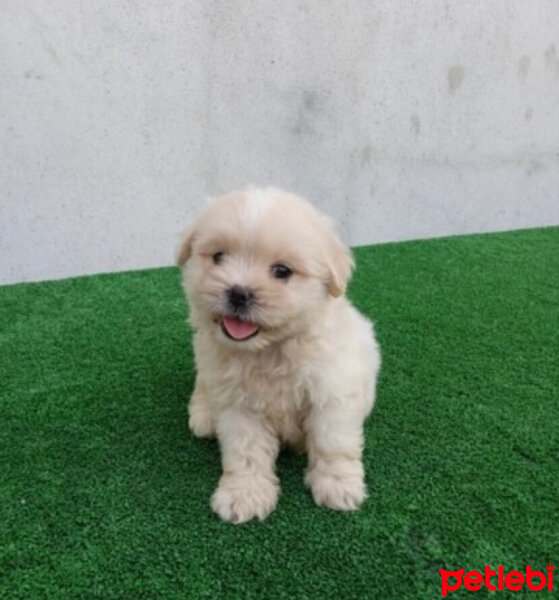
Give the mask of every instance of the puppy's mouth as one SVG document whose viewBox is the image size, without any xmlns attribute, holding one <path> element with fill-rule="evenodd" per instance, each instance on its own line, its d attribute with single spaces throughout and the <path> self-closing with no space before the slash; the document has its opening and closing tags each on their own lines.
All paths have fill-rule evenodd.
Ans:
<svg viewBox="0 0 559 600">
<path fill-rule="evenodd" d="M 229 338 L 235 341 L 245 341 L 257 335 L 260 330 L 260 326 L 254 323 L 231 316 L 224 316 L 221 322 L 221 328 L 224 334 Z"/>
</svg>

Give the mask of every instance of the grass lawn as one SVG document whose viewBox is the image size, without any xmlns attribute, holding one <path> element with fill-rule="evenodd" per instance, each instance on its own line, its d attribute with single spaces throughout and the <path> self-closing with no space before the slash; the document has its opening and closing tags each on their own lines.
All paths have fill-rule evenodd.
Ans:
<svg viewBox="0 0 559 600">
<path fill-rule="evenodd" d="M 555 592 L 454 592 L 447 598 L 557 598 L 559 592 L 559 228 L 542 229 L 356 248 L 357 269 L 348 295 L 375 323 L 384 358 L 377 403 L 367 424 L 365 460 L 370 496 L 360 512 L 341 514 L 315 507 L 302 481 L 305 457 L 282 454 L 277 465 L 283 489 L 277 509 L 266 521 L 234 526 L 220 522 L 209 509 L 209 498 L 220 476 L 218 444 L 193 438 L 187 429 L 186 406 L 195 379 L 189 333 L 177 269 L 171 268 L 0 287 L 0 598 L 10 600 L 85 598 L 175 599 L 433 599 L 441 597 L 440 568 L 475 570 L 502 565 L 506 571 L 556 564 Z"/>
</svg>

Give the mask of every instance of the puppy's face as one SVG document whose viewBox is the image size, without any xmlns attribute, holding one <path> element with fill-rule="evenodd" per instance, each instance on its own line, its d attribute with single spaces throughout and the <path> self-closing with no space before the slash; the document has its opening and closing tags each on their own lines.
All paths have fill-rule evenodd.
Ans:
<svg viewBox="0 0 559 600">
<path fill-rule="evenodd" d="M 217 199 L 185 235 L 178 251 L 177 262 L 184 266 L 184 280 L 194 326 L 210 333 L 218 343 L 238 349 L 259 350 L 270 344 L 283 341 L 308 328 L 316 314 L 323 308 L 329 297 L 342 295 L 353 265 L 350 252 L 335 235 L 328 220 L 302 199 L 271 189 L 261 190 L 251 189 Z"/>
</svg>

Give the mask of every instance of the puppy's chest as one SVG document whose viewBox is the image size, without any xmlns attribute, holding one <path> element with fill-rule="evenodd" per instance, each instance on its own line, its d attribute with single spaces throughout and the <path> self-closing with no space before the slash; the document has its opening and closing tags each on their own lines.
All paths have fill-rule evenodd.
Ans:
<svg viewBox="0 0 559 600">
<path fill-rule="evenodd" d="M 237 364 L 235 368 L 227 369 L 223 381 L 225 395 L 232 404 L 242 404 L 253 409 L 271 416 L 289 413 L 298 412 L 305 407 L 307 395 L 307 384 L 304 366 L 291 364 L 279 363 L 271 361 L 248 361 Z"/>
<path fill-rule="evenodd" d="M 301 408 L 305 399 L 305 381 L 301 373 L 296 371 L 279 373 L 262 369 L 254 369 L 246 372 L 238 383 L 240 392 L 246 404 L 256 409 L 266 412 L 289 412 Z"/>
<path fill-rule="evenodd" d="M 276 373 L 256 370 L 247 375 L 240 384 L 239 395 L 240 402 L 261 414 L 267 424 L 283 442 L 299 450 L 304 450 L 303 424 L 309 408 L 307 388 L 300 372 L 288 372 L 281 375 Z"/>
</svg>

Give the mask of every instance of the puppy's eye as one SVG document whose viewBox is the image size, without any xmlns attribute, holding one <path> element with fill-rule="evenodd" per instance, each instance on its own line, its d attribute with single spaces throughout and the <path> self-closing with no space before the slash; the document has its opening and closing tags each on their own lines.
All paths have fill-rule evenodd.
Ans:
<svg viewBox="0 0 559 600">
<path fill-rule="evenodd" d="M 281 279 L 288 279 L 294 272 L 288 267 L 282 264 L 276 264 L 272 266 L 272 274 L 274 278 Z"/>
<path fill-rule="evenodd" d="M 213 253 L 212 259 L 214 263 L 214 264 L 218 265 L 222 263 L 224 258 L 224 252 L 218 252 L 214 254 Z"/>
</svg>

